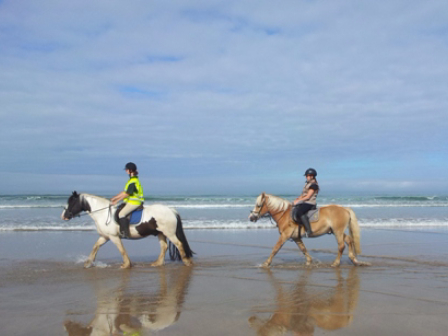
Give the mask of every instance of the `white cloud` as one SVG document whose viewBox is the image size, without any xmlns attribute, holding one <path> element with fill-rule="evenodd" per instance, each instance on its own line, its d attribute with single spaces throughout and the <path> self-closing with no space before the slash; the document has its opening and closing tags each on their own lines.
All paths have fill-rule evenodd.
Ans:
<svg viewBox="0 0 448 336">
<path fill-rule="evenodd" d="M 118 1 L 79 1 L 68 3 L 49 1 L 2 1 L 0 5 L 0 111 L 3 120 L 0 140 L 8 145 L 1 150 L 0 171 L 11 171 L 11 160 L 18 170 L 27 173 L 43 173 L 51 166 L 63 173 L 88 173 L 92 166 L 111 174 L 119 162 L 134 158 L 145 165 L 157 162 L 161 177 L 171 164 L 184 164 L 196 174 L 201 172 L 201 164 L 212 170 L 226 169 L 243 178 L 264 169 L 266 175 L 286 175 L 290 171 L 318 164 L 330 175 L 339 175 L 333 169 L 346 163 L 373 162 L 365 171 L 375 179 L 388 175 L 386 161 L 399 168 L 412 161 L 416 171 L 423 166 L 428 152 L 446 165 L 448 92 L 448 31 L 447 27 L 448 5 L 438 1 L 417 2 L 393 1 L 382 3 L 284 1 L 280 4 L 267 1 L 192 1 L 136 1 L 129 3 Z M 398 168 L 395 177 L 402 177 Z"/>
</svg>

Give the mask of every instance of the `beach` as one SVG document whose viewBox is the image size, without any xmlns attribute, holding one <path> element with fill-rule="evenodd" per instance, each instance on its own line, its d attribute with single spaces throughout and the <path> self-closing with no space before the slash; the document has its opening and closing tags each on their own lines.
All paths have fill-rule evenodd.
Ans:
<svg viewBox="0 0 448 336">
<path fill-rule="evenodd" d="M 133 263 L 133 269 L 121 270 L 121 257 L 114 245 L 109 243 L 100 249 L 95 266 L 89 269 L 83 269 L 83 263 L 97 238 L 95 231 L 61 232 L 5 232 L 0 235 L 0 322 L 2 335 L 183 335 L 392 335 L 445 335 L 448 327 L 448 230 L 443 228 L 421 230 L 375 229 L 363 228 L 361 243 L 363 250 L 358 259 L 371 263 L 369 267 L 354 267 L 350 262 L 345 251 L 340 268 L 334 269 L 329 267 L 336 255 L 336 243 L 332 235 L 304 240 L 314 260 L 313 265 L 306 268 L 304 257 L 294 243 L 288 241 L 275 258 L 271 268 L 265 269 L 258 267 L 268 256 L 278 237 L 276 229 L 242 230 L 186 230 L 186 235 L 195 254 L 193 267 L 186 267 L 182 263 L 170 261 L 167 254 L 165 267 L 152 268 L 148 265 L 158 257 L 159 243 L 154 237 L 137 241 L 125 241 L 124 245 Z"/>
</svg>

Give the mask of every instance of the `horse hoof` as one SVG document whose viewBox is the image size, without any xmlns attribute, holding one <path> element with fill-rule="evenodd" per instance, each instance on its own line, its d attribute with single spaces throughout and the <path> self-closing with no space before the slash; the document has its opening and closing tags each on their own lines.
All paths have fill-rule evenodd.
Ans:
<svg viewBox="0 0 448 336">
<path fill-rule="evenodd" d="M 334 268 L 339 267 L 340 264 L 338 263 L 334 263 L 330 265 L 332 266 L 330 267 Z"/>
<path fill-rule="evenodd" d="M 85 262 L 84 264 L 84 268 L 88 269 L 86 268 L 90 268 L 94 265 L 90 262 Z"/>
<path fill-rule="evenodd" d="M 164 264 L 164 262 L 160 263 L 158 262 L 154 262 L 149 265 L 152 267 L 156 267 L 163 266 Z"/>
<path fill-rule="evenodd" d="M 130 264 L 124 264 L 119 267 L 122 269 L 129 269 L 133 266 Z"/>
<path fill-rule="evenodd" d="M 186 266 L 192 266 L 193 264 L 193 262 L 189 260 L 190 261 L 184 262 L 185 267 Z"/>
<path fill-rule="evenodd" d="M 264 263 L 260 266 L 263 268 L 270 268 L 270 264 L 266 263 Z"/>
</svg>

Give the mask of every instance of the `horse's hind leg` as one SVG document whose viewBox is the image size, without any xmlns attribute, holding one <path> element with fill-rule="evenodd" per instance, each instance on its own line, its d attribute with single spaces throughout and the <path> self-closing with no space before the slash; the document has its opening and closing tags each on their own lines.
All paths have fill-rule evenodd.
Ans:
<svg viewBox="0 0 448 336">
<path fill-rule="evenodd" d="M 359 261 L 356 257 L 355 249 L 354 247 L 354 243 L 352 237 L 344 234 L 344 240 L 347 244 L 349 248 L 349 257 L 355 266 L 371 266 L 371 264 L 367 262 L 361 261 Z"/>
<path fill-rule="evenodd" d="M 340 232 L 334 232 L 338 245 L 338 254 L 335 260 L 332 264 L 331 267 L 337 267 L 340 265 L 340 261 L 344 250 L 345 248 L 344 238 L 344 234 L 343 232 L 339 233 Z"/>
<path fill-rule="evenodd" d="M 112 236 L 110 239 L 117 247 L 122 256 L 123 260 L 123 265 L 122 263 L 121 268 L 131 268 L 131 262 L 128 256 L 126 251 L 123 246 L 122 242 L 120 238 L 116 236 Z"/>
<path fill-rule="evenodd" d="M 155 262 L 151 263 L 150 266 L 161 266 L 165 264 L 165 256 L 167 249 L 167 244 L 166 237 L 164 234 L 160 233 L 158 235 L 158 239 L 160 244 L 160 248 L 161 248 L 160 254 L 158 258 Z"/>
<path fill-rule="evenodd" d="M 351 237 L 351 236 L 344 234 L 344 240 L 348 247 L 349 251 L 348 256 L 355 266 L 357 266 L 360 264 L 357 259 L 354 250 L 354 243 Z"/>
<path fill-rule="evenodd" d="M 178 249 L 183 262 L 186 266 L 190 266 L 193 264 L 191 260 L 189 260 L 191 259 L 186 257 L 186 254 L 181 241 L 178 239 L 176 235 L 171 235 L 173 236 L 168 236 L 168 238 L 177 248 Z"/>
<path fill-rule="evenodd" d="M 100 236 L 100 237 L 94 245 L 92 250 L 88 258 L 85 262 L 84 264 L 84 268 L 88 268 L 92 266 L 93 262 L 94 262 L 98 251 L 100 247 L 110 240 L 109 239 L 102 236 Z"/>
<path fill-rule="evenodd" d="M 296 239 L 294 240 L 302 252 L 305 256 L 307 261 L 306 260 L 306 264 L 307 266 L 311 265 L 312 259 L 312 258 L 307 251 L 307 250 L 302 240 L 300 239 Z"/>
</svg>

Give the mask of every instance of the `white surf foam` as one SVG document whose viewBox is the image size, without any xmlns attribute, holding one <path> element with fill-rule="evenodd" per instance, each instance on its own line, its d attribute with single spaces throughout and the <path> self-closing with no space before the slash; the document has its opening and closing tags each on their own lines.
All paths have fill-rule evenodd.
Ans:
<svg viewBox="0 0 448 336">
<path fill-rule="evenodd" d="M 0 210 L 3 209 L 18 209 L 35 208 L 61 208 L 61 209 L 65 206 L 59 205 L 0 205 Z"/>
</svg>

